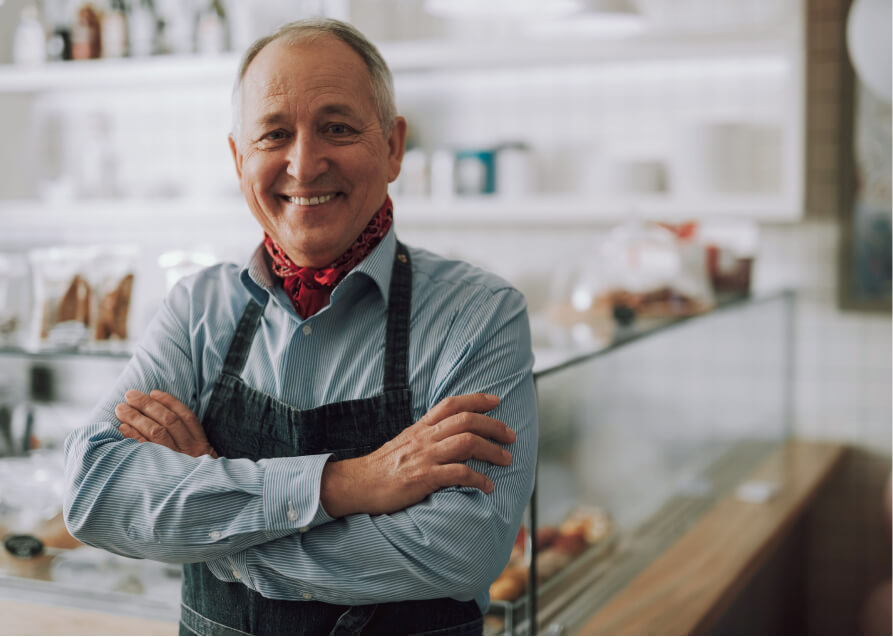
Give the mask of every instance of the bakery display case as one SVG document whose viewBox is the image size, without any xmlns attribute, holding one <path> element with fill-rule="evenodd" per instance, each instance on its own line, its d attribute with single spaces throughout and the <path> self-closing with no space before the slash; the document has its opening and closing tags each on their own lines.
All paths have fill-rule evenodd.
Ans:
<svg viewBox="0 0 893 637">
<path fill-rule="evenodd" d="M 546 330 L 574 329 L 572 325 L 541 323 L 533 316 L 540 437 L 536 488 L 509 564 L 491 589 L 492 604 L 485 618 L 486 634 L 569 634 L 666 549 L 722 496 L 740 491 L 743 497 L 758 497 L 768 486 L 742 484 L 743 476 L 789 436 L 791 404 L 791 326 L 793 293 L 718 298 L 714 309 L 701 315 L 642 318 L 615 328 L 604 345 L 585 349 L 555 346 L 564 339 Z M 72 398 L 113 379 L 126 360 L 126 353 L 104 351 L 30 352 L 8 348 L 0 351 L 5 366 L 22 370 L 31 387 L 9 387 L 0 409 L 0 532 L 7 541 L 0 557 L 0 598 L 175 622 L 179 613 L 179 569 L 148 561 L 127 559 L 78 544 L 66 534 L 60 518 L 62 442 L 67 431 L 85 418 L 89 410 L 72 404 Z"/>
<path fill-rule="evenodd" d="M 492 604 L 485 624 L 488 634 L 574 634 L 584 622 L 705 515 L 718 501 L 732 493 L 747 501 L 770 497 L 777 485 L 748 483 L 749 472 L 790 437 L 792 382 L 791 328 L 794 294 L 788 293 L 718 298 L 715 310 L 695 316 L 643 319 L 616 330 L 604 345 L 585 353 L 540 349 L 536 374 L 540 435 L 536 488 L 510 564 L 491 588 Z"/>
</svg>

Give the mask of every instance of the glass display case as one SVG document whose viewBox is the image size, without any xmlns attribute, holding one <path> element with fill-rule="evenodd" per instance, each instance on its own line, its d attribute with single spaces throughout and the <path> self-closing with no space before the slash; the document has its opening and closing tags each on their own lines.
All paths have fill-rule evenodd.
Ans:
<svg viewBox="0 0 893 637">
<path fill-rule="evenodd" d="M 791 420 L 793 292 L 721 299 L 714 310 L 696 316 L 641 320 L 616 329 L 604 346 L 586 351 L 553 346 L 564 340 L 547 330 L 574 329 L 540 323 L 533 316 L 540 437 L 536 487 L 509 565 L 491 589 L 493 600 L 485 619 L 486 634 L 569 634 L 695 523 L 720 498 L 740 487 L 747 472 L 789 436 Z M 61 525 L 61 443 L 71 423 L 86 414 L 64 404 L 73 396 L 114 377 L 126 360 L 122 354 L 30 354 L 6 348 L 0 354 L 6 369 L 30 370 L 32 396 L 54 373 L 57 390 L 44 395 L 49 400 L 0 407 L 0 438 L 8 443 L 6 457 L 0 457 L 0 534 L 34 535 L 43 546 L 12 542 L 0 555 L 0 598 L 68 606 L 173 621 L 179 617 L 179 569 L 147 561 L 126 559 L 76 543 Z"/>
<path fill-rule="evenodd" d="M 617 330 L 602 349 L 569 356 L 543 349 L 540 357 L 549 361 L 536 371 L 540 434 L 536 488 L 512 560 L 498 581 L 518 579 L 516 588 L 495 585 L 486 627 L 489 634 L 574 634 L 581 624 L 697 522 L 720 499 L 741 487 L 750 471 L 791 436 L 793 292 L 721 300 L 713 312 L 685 318 L 654 319 Z"/>
</svg>

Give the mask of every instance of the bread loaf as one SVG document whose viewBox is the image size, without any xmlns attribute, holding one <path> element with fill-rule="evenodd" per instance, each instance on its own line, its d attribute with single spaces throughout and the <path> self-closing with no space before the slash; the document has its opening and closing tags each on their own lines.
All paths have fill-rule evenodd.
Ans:
<svg viewBox="0 0 893 637">
<path fill-rule="evenodd" d="M 127 339 L 127 322 L 134 275 L 128 273 L 111 292 L 107 293 L 100 301 L 97 320 L 94 333 L 96 340 L 107 340 L 113 337 Z"/>
</svg>

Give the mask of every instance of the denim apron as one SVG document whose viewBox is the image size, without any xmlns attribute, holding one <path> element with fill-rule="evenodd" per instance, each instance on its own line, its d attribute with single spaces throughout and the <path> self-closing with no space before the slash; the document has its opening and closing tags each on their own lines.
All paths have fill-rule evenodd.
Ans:
<svg viewBox="0 0 893 637">
<path fill-rule="evenodd" d="M 203 421 L 209 441 L 221 457 L 258 459 L 332 453 L 337 460 L 369 454 L 412 424 L 411 396 L 407 376 L 412 274 L 407 249 L 398 241 L 390 288 L 386 333 L 383 392 L 373 397 L 328 404 L 308 410 L 296 409 L 246 385 L 240 377 L 264 308 L 251 299 L 239 322 Z M 316 601 L 289 601 L 268 599 L 240 583 L 219 581 L 204 563 L 184 564 L 180 635 L 297 635 L 412 634 L 465 635 L 482 634 L 482 616 L 475 601 L 461 602 L 450 598 L 396 602 L 356 606 L 335 605 Z"/>
</svg>

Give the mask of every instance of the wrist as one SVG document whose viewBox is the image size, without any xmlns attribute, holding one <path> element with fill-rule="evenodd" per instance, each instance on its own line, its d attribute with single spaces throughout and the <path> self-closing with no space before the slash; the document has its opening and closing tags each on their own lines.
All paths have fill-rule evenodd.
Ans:
<svg viewBox="0 0 893 637">
<path fill-rule="evenodd" d="M 351 478 L 351 469 L 356 460 L 330 461 L 325 464 L 322 472 L 320 484 L 320 503 L 325 511 L 333 518 L 338 518 L 359 512 L 353 501 L 352 492 L 352 487 L 355 482 Z"/>
</svg>

